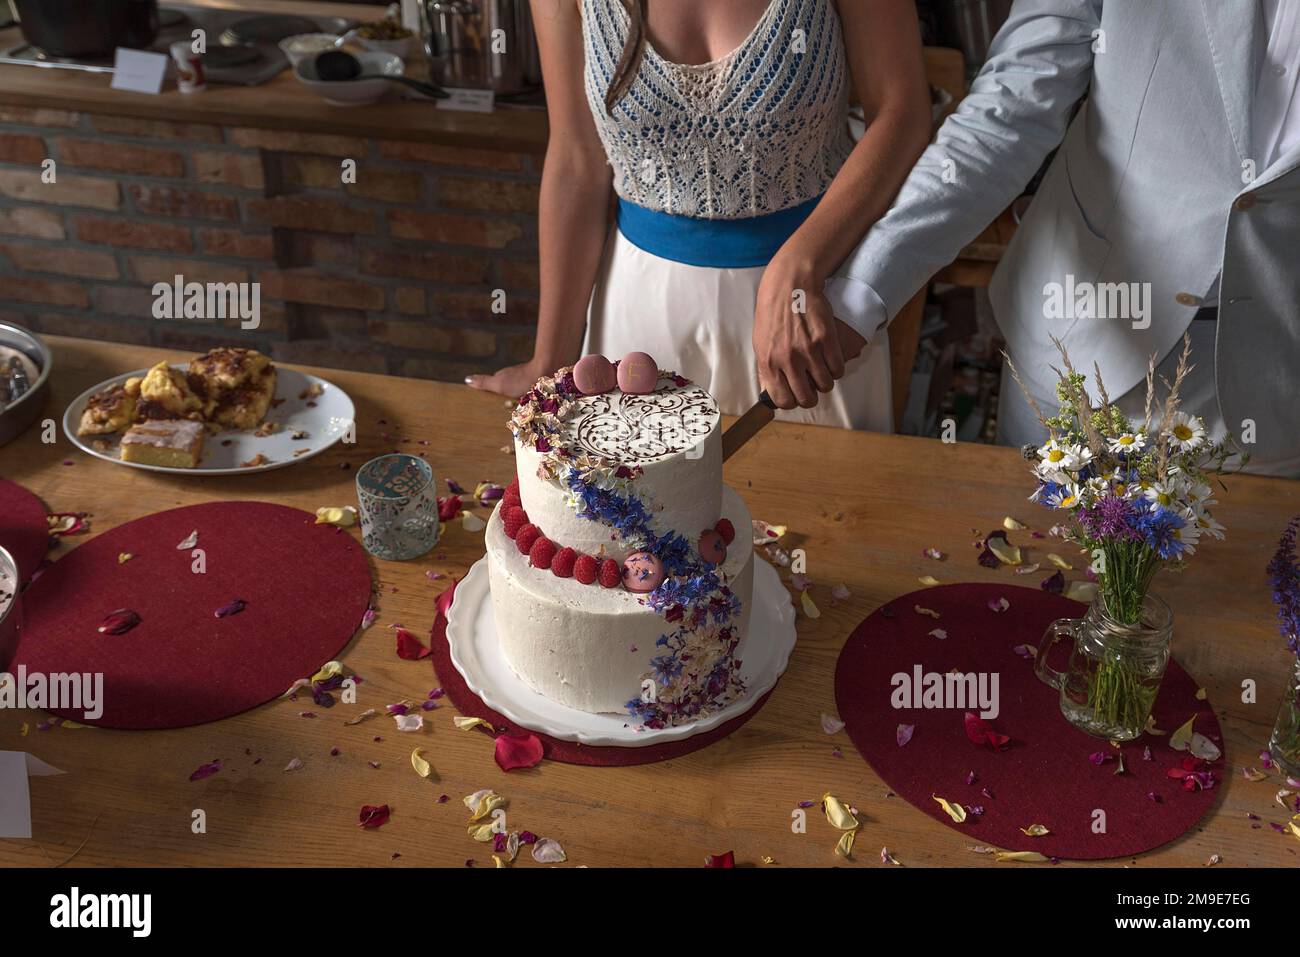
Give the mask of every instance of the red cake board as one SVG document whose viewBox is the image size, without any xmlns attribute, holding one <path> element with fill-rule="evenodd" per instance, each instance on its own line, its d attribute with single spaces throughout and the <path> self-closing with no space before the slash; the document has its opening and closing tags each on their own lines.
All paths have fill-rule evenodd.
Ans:
<svg viewBox="0 0 1300 957">
<path fill-rule="evenodd" d="M 57 710 L 52 713 L 84 723 L 120 729 L 151 729 L 190 726 L 232 716 L 278 697 L 297 679 L 311 676 L 346 645 L 359 626 L 370 599 L 371 581 L 366 554 L 348 533 L 329 525 L 316 525 L 313 514 L 274 504 L 247 501 L 210 503 L 169 510 L 126 523 L 85 542 L 48 567 L 24 595 L 25 623 L 11 671 L 24 665 L 29 673 L 104 673 L 103 716 L 93 721 L 79 711 Z M 139 614 L 140 624 L 120 635 L 102 634 L 97 630 L 108 614 L 124 607 Z M 196 529 L 205 571 L 195 573 L 193 549 L 176 547 Z M 247 603 L 243 612 L 219 618 L 214 613 L 237 598 Z"/>
<path fill-rule="evenodd" d="M 1224 785 L 1192 792 L 1166 773 L 1189 755 L 1171 749 L 1168 736 L 1195 714 L 1194 729 L 1224 747 L 1218 721 L 1209 702 L 1196 699 L 1198 684 L 1171 659 L 1152 714 L 1164 736 L 1146 734 L 1116 750 L 1106 741 L 1076 729 L 1060 714 L 1059 693 L 1036 678 L 1033 663 L 1012 650 L 1020 644 L 1039 646 L 1046 627 L 1053 619 L 1081 617 L 1085 605 L 1038 590 L 991 584 L 962 584 L 927 588 L 895 599 L 864 620 L 848 638 L 836 665 L 835 690 L 839 714 L 854 745 L 891 789 L 934 819 L 960 832 L 965 843 L 1018 851 L 1037 851 L 1048 857 L 1090 860 L 1131 856 L 1166 844 L 1190 830 L 1216 802 Z M 965 733 L 963 709 L 893 708 L 894 674 L 913 675 L 916 664 L 925 672 L 998 673 L 1000 714 L 987 723 L 1012 740 L 1004 751 L 973 743 Z M 984 814 L 955 823 L 933 796 L 967 807 L 983 806 Z M 1088 758 L 1098 752 L 1123 757 L 1125 774 L 1116 775 L 1117 759 L 1095 766 Z M 897 742 L 898 724 L 915 725 L 912 739 L 901 748 Z M 1063 667 L 1069 639 L 1059 642 L 1051 666 Z M 1051 833 L 1041 837 L 1026 836 L 1021 829 L 1044 824 Z M 987 605 L 1003 597 L 1010 603 L 1007 611 L 996 612 Z M 938 621 L 915 611 L 917 605 L 941 613 Z M 1098 811 L 1104 812 L 1105 833 L 1094 833 Z M 1227 762 L 1222 757 L 1209 768 L 1223 776 Z M 943 641 L 928 634 L 937 627 L 948 633 Z M 1149 747 L 1153 760 L 1144 760 L 1144 747 Z"/>
<path fill-rule="evenodd" d="M 471 691 L 451 660 L 449 643 L 446 637 L 446 614 L 452 603 L 455 587 L 455 583 L 437 598 L 435 621 L 431 633 L 431 660 L 438 679 L 448 699 L 464 716 L 481 718 L 491 723 L 498 733 L 521 735 L 533 734 L 542 742 L 544 758 L 563 763 L 588 766 L 627 766 L 660 762 L 683 756 L 708 746 L 729 735 L 756 715 L 771 695 L 771 690 L 761 698 L 745 713 L 709 731 L 670 743 L 637 747 L 588 746 L 537 733 L 516 724 L 489 708 Z"/>
<path fill-rule="evenodd" d="M 50 538 L 46 507 L 39 498 L 17 483 L 0 478 L 0 546 L 10 552 L 18 566 L 22 583 L 27 582 L 45 556 Z"/>
</svg>

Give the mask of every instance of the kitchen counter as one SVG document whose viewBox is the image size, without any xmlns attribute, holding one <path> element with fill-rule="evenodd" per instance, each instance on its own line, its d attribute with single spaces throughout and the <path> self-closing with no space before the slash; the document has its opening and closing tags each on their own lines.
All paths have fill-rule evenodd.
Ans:
<svg viewBox="0 0 1300 957">
<path fill-rule="evenodd" d="M 288 69 L 266 84 L 253 87 L 211 84 L 203 94 L 182 94 L 171 84 L 158 96 L 110 89 L 111 75 L 0 63 L 0 123 L 6 106 L 103 114 L 153 120 L 324 133 L 365 138 L 407 140 L 472 148 L 541 153 L 545 147 L 549 130 L 544 109 L 502 108 L 488 115 L 440 109 L 427 100 L 399 99 L 395 92 L 378 105 L 351 108 L 334 106 L 303 90 Z M 189 5 L 269 13 L 289 13 L 339 16 L 370 21 L 382 16 L 383 8 L 363 5 L 306 3 L 295 0 L 185 0 Z M 23 42 L 17 26 L 0 31 L 0 50 Z"/>
<path fill-rule="evenodd" d="M 360 709 L 424 697 L 436 681 L 428 662 L 398 659 L 391 624 L 425 637 L 447 577 L 430 582 L 426 570 L 459 577 L 483 555 L 483 536 L 452 522 L 435 552 L 411 562 L 371 560 L 380 617 L 337 657 L 365 678 L 357 702 L 310 722 L 296 717 L 302 705 L 279 700 L 211 725 L 151 732 L 36 727 L 45 715 L 34 712 L 0 714 L 0 749 L 30 751 L 68 774 L 32 781 L 34 841 L 0 840 L 0 866 L 45 866 L 70 859 L 74 866 L 464 866 L 468 858 L 491 868 L 490 848 L 467 838 L 461 797 L 489 786 L 508 798 L 515 825 L 559 840 L 573 865 L 700 866 L 705 856 L 733 849 L 742 867 L 769 855 L 780 866 L 878 867 L 883 844 L 904 864 L 1011 868 L 967 849 L 979 839 L 945 827 L 892 794 L 842 734 L 826 735 L 817 716 L 836 711 L 832 678 L 840 650 L 852 629 L 876 607 L 916 588 L 918 575 L 1016 586 L 1024 581 L 976 563 L 971 529 L 999 527 L 1005 514 L 1046 525 L 1048 514 L 1025 501 L 1030 478 L 1013 449 L 773 423 L 727 463 L 725 477 L 760 519 L 790 524 L 785 546 L 805 549 L 822 617 L 797 619 L 798 642 L 786 672 L 760 712 L 728 738 L 669 762 L 628 767 L 584 767 L 545 761 L 534 771 L 500 772 L 487 735 L 456 730 L 449 704 L 428 713 L 430 731 L 413 736 L 344 721 Z M 1244 779 L 1268 738 L 1292 660 L 1276 630 L 1265 567 L 1288 516 L 1300 510 L 1300 483 L 1237 475 L 1228 479 L 1215 513 L 1229 529 L 1226 541 L 1208 543 L 1185 574 L 1164 574 L 1157 589 L 1175 611 L 1175 655 L 1205 687 L 1220 716 L 1226 756 L 1214 807 L 1185 837 L 1137 858 L 1095 863 L 1115 868 L 1200 867 L 1215 853 L 1229 867 L 1297 865 L 1298 842 L 1248 818 L 1287 819 L 1273 800 L 1280 778 Z M 91 536 L 159 510 L 210 501 L 254 498 L 309 510 L 355 502 L 355 466 L 391 447 L 376 421 L 427 446 L 438 479 L 509 481 L 515 460 L 500 450 L 507 437 L 502 399 L 454 385 L 314 369 L 348 391 L 357 403 L 358 443 L 262 475 L 200 478 L 145 473 L 82 455 L 65 440 L 43 445 L 36 427 L 0 451 L 0 473 L 39 494 L 51 511 L 91 511 Z M 55 416 L 83 389 L 113 374 L 178 356 L 173 352 L 54 337 L 55 373 L 46 415 Z M 838 833 L 812 811 L 807 834 L 791 833 L 791 809 L 828 791 L 862 808 L 864 823 L 852 861 L 832 852 Z M 377 834 L 357 827 L 357 809 L 365 803 L 393 805 L 393 820 Z M 422 744 L 439 777 L 433 788 L 410 770 L 409 754 Z M 198 783 L 189 773 L 216 757 L 228 759 L 224 771 Z M 207 834 L 194 838 L 189 817 L 195 806 L 208 810 Z M 847 585 L 851 597 L 832 604 L 826 596 L 837 581 Z M 1257 702 L 1243 703 L 1242 681 L 1257 681 Z M 943 564 L 922 556 L 930 546 L 949 553 Z M 281 770 L 295 756 L 306 766 L 291 775 Z M 66 537 L 56 557 L 79 544 Z"/>
</svg>

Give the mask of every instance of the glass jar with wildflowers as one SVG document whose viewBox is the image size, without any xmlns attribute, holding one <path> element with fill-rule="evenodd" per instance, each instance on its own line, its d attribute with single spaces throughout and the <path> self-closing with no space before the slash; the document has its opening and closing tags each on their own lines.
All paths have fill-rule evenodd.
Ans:
<svg viewBox="0 0 1300 957">
<path fill-rule="evenodd" d="M 1086 388 L 1087 377 L 1075 370 L 1063 345 L 1054 339 L 1064 367 L 1057 371 L 1059 410 L 1049 418 L 1030 396 L 1029 402 L 1049 436 L 1043 445 L 1025 447 L 1037 487 L 1030 499 L 1058 511 L 1067 538 L 1087 551 L 1098 586 L 1097 597 L 1085 618 L 1055 622 L 1039 648 L 1038 674 L 1061 691 L 1061 709 L 1068 719 L 1091 734 L 1128 741 L 1143 733 L 1167 663 L 1173 620 L 1166 605 L 1149 592 L 1159 571 L 1183 569 L 1205 539 L 1222 539 L 1225 528 L 1213 517 L 1214 491 L 1210 482 L 1235 455 L 1229 438 L 1213 443 L 1202 420 L 1179 410 L 1179 389 L 1190 370 L 1190 342 L 1186 337 L 1174 381 L 1162 380 L 1167 396 L 1158 401 L 1154 358 L 1149 365 L 1144 419 L 1133 422 L 1109 400 L 1098 369 L 1092 383 L 1099 400 L 1095 405 Z M 1072 637 L 1074 645 L 1067 672 L 1047 668 L 1046 654 L 1055 639 Z M 1019 384 L 1020 378 L 1008 356 L 1009 368 Z"/>
<path fill-rule="evenodd" d="M 1300 516 L 1296 516 L 1288 525 L 1279 543 L 1278 549 L 1268 568 L 1280 629 L 1291 653 L 1290 672 L 1268 749 L 1274 762 L 1289 778 L 1300 778 L 1300 566 L 1297 562 L 1296 547 L 1297 530 L 1300 526 Z"/>
</svg>

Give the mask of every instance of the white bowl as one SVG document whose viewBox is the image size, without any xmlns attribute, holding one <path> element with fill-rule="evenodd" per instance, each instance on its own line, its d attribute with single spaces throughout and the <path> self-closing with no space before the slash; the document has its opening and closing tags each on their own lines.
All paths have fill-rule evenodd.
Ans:
<svg viewBox="0 0 1300 957">
<path fill-rule="evenodd" d="M 325 81 L 318 78 L 316 71 L 317 54 L 302 59 L 294 67 L 294 74 L 302 86 L 331 104 L 348 106 L 371 104 L 382 98 L 395 84 L 378 76 L 403 76 L 404 68 L 402 58 L 393 54 L 374 52 L 361 52 L 354 54 L 361 63 L 362 76 L 372 78 L 343 81 Z"/>
<path fill-rule="evenodd" d="M 308 58 L 327 49 L 333 49 L 337 47 L 341 38 L 335 35 L 326 33 L 305 33 L 283 38 L 277 45 L 290 61 L 291 65 L 295 66 L 303 59 Z"/>
</svg>

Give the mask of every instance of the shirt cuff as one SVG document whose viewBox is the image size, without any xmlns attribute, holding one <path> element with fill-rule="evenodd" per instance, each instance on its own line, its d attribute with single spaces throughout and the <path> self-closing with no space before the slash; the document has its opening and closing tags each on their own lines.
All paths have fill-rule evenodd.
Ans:
<svg viewBox="0 0 1300 957">
<path fill-rule="evenodd" d="M 824 290 L 835 317 L 850 326 L 869 343 L 880 329 L 887 325 L 889 318 L 886 306 L 873 288 L 867 283 L 849 277 L 835 276 L 826 283 Z"/>
</svg>

